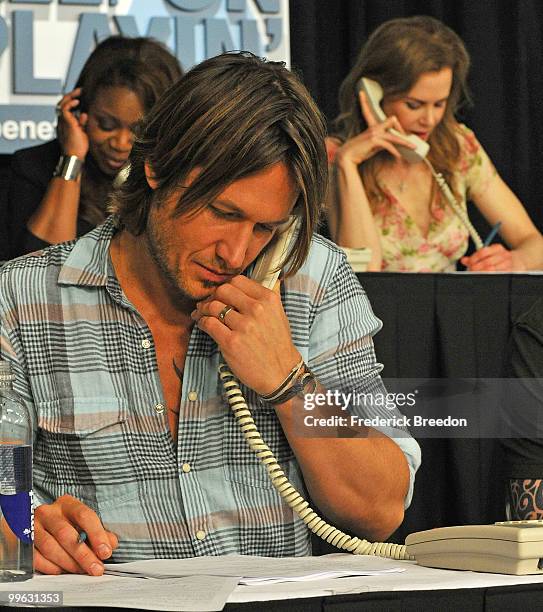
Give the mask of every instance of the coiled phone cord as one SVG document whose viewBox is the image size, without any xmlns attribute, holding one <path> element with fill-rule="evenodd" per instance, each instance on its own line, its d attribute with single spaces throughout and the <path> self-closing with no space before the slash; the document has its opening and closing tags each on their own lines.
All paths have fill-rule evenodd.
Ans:
<svg viewBox="0 0 543 612">
<path fill-rule="evenodd" d="M 219 366 L 219 375 L 222 382 L 225 395 L 230 407 L 248 445 L 266 469 L 273 485 L 285 501 L 298 515 L 312 532 L 334 546 L 358 555 L 371 555 L 401 560 L 415 558 L 406 552 L 405 545 L 389 543 L 373 543 L 350 536 L 326 522 L 316 514 L 295 488 L 288 480 L 270 449 L 260 436 L 249 408 L 240 388 L 239 383 L 226 364 L 222 362 Z"/>
<path fill-rule="evenodd" d="M 469 219 L 466 211 L 461 207 L 444 178 L 442 174 L 437 172 L 429 160 L 425 156 L 423 160 L 428 167 L 451 208 L 467 229 L 477 250 L 481 249 L 483 247 L 483 243 L 477 231 Z"/>
</svg>

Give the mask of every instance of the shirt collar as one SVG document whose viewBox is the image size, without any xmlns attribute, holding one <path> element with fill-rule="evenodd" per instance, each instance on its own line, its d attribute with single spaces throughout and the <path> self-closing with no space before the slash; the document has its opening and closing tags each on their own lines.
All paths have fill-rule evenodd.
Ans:
<svg viewBox="0 0 543 612">
<path fill-rule="evenodd" d="M 66 285 L 95 286 L 106 286 L 111 272 L 109 252 L 109 246 L 112 238 L 118 229 L 118 219 L 112 215 L 107 218 L 105 222 L 77 240 L 61 268 L 58 279 L 59 284 Z"/>
</svg>

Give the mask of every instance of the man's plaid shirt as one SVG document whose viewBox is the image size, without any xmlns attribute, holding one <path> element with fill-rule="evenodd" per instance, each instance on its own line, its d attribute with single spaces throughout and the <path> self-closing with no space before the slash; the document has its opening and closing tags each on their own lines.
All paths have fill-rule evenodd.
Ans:
<svg viewBox="0 0 543 612">
<path fill-rule="evenodd" d="M 50 503 L 63 494 L 71 494 L 98 512 L 104 526 L 118 535 L 119 545 L 112 559 L 119 561 L 163 557 L 183 557 L 237 553 L 250 555 L 289 556 L 310 554 L 309 532 L 273 488 L 265 470 L 247 446 L 222 395 L 217 373 L 219 353 L 215 342 L 195 326 L 192 331 L 185 363 L 177 447 L 170 434 L 152 337 L 148 325 L 123 294 L 109 258 L 109 243 L 116 229 L 112 218 L 76 242 L 61 244 L 9 262 L 0 272 L 1 357 L 12 362 L 17 376 L 15 386 L 31 407 L 35 419 L 34 484 L 37 503 Z M 296 347 L 324 387 L 349 392 L 386 392 L 379 376 L 380 364 L 376 363 L 371 336 L 381 327 L 361 287 L 338 248 L 315 236 L 309 257 L 301 271 L 282 285 L 282 297 Z M 254 392 L 244 389 L 259 430 L 297 490 L 305 493 L 301 472 L 272 407 L 260 405 Z M 420 462 L 419 446 L 405 432 L 399 431 L 396 440 L 406 456 L 411 472 L 410 500 L 415 472 Z"/>
</svg>

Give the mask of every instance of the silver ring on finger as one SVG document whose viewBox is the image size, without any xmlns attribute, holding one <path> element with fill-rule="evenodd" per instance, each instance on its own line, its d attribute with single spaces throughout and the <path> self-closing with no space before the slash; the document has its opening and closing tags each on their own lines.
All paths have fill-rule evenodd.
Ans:
<svg viewBox="0 0 543 612">
<path fill-rule="evenodd" d="M 231 305 L 226 305 L 220 312 L 218 316 L 219 321 L 224 324 L 226 325 L 225 319 L 227 315 L 230 311 L 234 309 Z"/>
</svg>

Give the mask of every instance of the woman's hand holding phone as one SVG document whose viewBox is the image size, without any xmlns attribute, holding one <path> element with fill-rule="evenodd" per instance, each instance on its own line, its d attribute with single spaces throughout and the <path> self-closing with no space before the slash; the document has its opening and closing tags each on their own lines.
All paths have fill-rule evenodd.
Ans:
<svg viewBox="0 0 543 612">
<path fill-rule="evenodd" d="M 396 116 L 388 116 L 384 122 L 380 122 L 374 115 L 363 91 L 359 91 L 359 96 L 361 111 L 368 126 L 367 129 L 346 141 L 337 152 L 337 160 L 339 164 L 347 162 L 359 165 L 380 151 L 385 149 L 396 159 L 401 159 L 401 154 L 394 145 L 398 144 L 415 150 L 415 145 L 390 132 L 391 128 L 403 134 L 405 132 Z"/>
<path fill-rule="evenodd" d="M 57 105 L 57 115 L 58 119 L 57 130 L 57 135 L 63 154 L 69 156 L 74 155 L 81 160 L 85 160 L 89 147 L 89 140 L 85 130 L 88 117 L 87 113 L 78 113 L 79 98 L 81 94 L 81 88 L 77 88 L 72 91 L 64 95 Z"/>
</svg>

